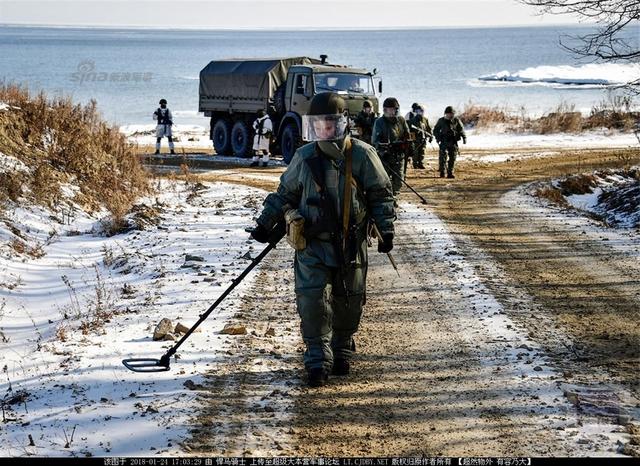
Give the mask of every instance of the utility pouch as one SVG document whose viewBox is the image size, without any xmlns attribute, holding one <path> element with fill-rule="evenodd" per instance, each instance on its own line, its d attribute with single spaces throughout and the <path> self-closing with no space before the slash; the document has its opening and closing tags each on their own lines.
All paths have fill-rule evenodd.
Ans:
<svg viewBox="0 0 640 466">
<path fill-rule="evenodd" d="M 285 213 L 286 229 L 286 238 L 289 245 L 296 251 L 300 251 L 306 248 L 306 240 L 304 236 L 304 224 L 305 220 L 298 210 L 294 209 L 290 209 Z"/>
</svg>

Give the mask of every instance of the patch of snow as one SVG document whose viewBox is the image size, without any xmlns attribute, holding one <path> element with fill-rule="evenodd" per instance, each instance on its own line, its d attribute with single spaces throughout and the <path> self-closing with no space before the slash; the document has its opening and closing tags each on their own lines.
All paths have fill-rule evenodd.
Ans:
<svg viewBox="0 0 640 466">
<path fill-rule="evenodd" d="M 180 153 L 182 148 L 206 148 L 212 151 L 212 143 L 209 137 L 209 129 L 198 125 L 192 125 L 174 124 L 172 127 L 173 138 L 176 147 L 176 151 Z M 156 128 L 156 124 L 134 124 L 120 127 L 120 132 L 126 136 L 129 142 L 140 145 L 155 146 L 156 140 L 155 132 Z M 162 138 L 162 147 L 168 147 L 166 138 Z"/>
<path fill-rule="evenodd" d="M 255 189 L 221 183 L 208 184 L 196 197 L 183 183 L 161 182 L 160 194 L 144 201 L 148 206 L 161 206 L 160 225 L 147 231 L 134 231 L 109 238 L 86 232 L 96 218 L 76 214 L 69 227 L 81 232 L 74 236 L 58 236 L 42 248 L 46 255 L 40 258 L 0 258 L 0 355 L 2 363 L 2 395 L 6 401 L 24 391 L 26 399 L 4 407 L 8 419 L 0 433 L 0 455 L 5 456 L 142 456 L 180 453 L 179 442 L 188 436 L 189 420 L 196 410 L 198 393 L 205 372 L 213 369 L 224 357 L 220 350 L 230 337 L 219 333 L 229 317 L 229 306 L 224 302 L 180 349 L 170 371 L 143 375 L 126 370 L 120 360 L 130 357 L 159 358 L 174 342 L 152 341 L 153 328 L 162 317 L 191 326 L 250 261 L 241 257 L 248 251 L 254 257 L 258 254 L 243 228 L 250 226 L 264 193 Z M 12 221 L 26 224 L 38 238 L 47 231 L 46 210 L 22 209 L 16 210 Z M 100 308 L 110 314 L 100 327 L 83 332 L 78 327 Z M 249 286 L 251 275 L 233 292 L 241 295 Z M 203 257 L 203 262 L 185 262 L 186 253 Z M 194 391 L 184 386 L 188 379 L 196 384 Z M 29 446 L 28 435 L 33 437 L 35 446 Z M 67 449 L 65 434 L 69 438 L 74 437 Z"/>
<path fill-rule="evenodd" d="M 29 167 L 17 158 L 5 154 L 0 151 L 0 173 L 15 171 L 22 172 L 29 172 Z"/>
<path fill-rule="evenodd" d="M 584 132 L 579 134 L 561 133 L 543 135 L 533 134 L 511 134 L 480 132 L 473 130 L 467 131 L 468 139 L 468 145 L 459 144 L 462 157 L 466 149 L 524 149 L 528 148 L 543 149 L 603 148 L 616 148 L 639 147 L 639 142 L 634 134 L 602 129 Z"/>
</svg>

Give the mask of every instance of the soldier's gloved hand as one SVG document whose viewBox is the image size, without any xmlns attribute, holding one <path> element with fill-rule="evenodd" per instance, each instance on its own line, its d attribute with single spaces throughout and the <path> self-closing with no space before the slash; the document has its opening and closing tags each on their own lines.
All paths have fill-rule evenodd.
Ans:
<svg viewBox="0 0 640 466">
<path fill-rule="evenodd" d="M 386 253 L 390 252 L 393 248 L 393 234 L 384 234 L 386 235 L 382 235 L 382 242 L 378 241 L 378 252 L 382 253 Z"/>
<path fill-rule="evenodd" d="M 428 141 L 430 144 L 433 140 L 433 137 L 430 136 L 428 139 Z"/>
<path fill-rule="evenodd" d="M 463 144 L 465 144 L 466 146 L 467 141 L 466 137 L 463 137 Z"/>
<path fill-rule="evenodd" d="M 248 230 L 248 231 L 253 239 L 261 243 L 267 243 L 269 240 L 270 232 L 261 225 L 257 224 L 253 229 Z"/>
<path fill-rule="evenodd" d="M 248 231 L 253 239 L 261 243 L 269 243 L 276 244 L 283 238 L 286 233 L 286 225 L 284 221 L 282 221 L 277 223 L 275 227 L 270 231 L 269 231 L 261 225 L 259 224 L 254 228 Z"/>
</svg>

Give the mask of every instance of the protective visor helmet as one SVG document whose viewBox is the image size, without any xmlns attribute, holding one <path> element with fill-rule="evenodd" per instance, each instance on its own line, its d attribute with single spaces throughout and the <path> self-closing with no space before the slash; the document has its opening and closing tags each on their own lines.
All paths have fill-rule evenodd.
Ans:
<svg viewBox="0 0 640 466">
<path fill-rule="evenodd" d="M 393 97 L 389 97 L 384 100 L 383 105 L 383 111 L 385 117 L 396 117 L 399 113 L 400 106 L 398 100 Z"/>
<path fill-rule="evenodd" d="M 326 92 L 315 95 L 310 103 L 310 109 L 308 114 L 302 116 L 302 139 L 306 141 L 334 141 L 338 142 L 344 140 L 349 131 L 349 117 L 347 107 L 344 99 L 335 93 L 329 92 Z"/>
</svg>

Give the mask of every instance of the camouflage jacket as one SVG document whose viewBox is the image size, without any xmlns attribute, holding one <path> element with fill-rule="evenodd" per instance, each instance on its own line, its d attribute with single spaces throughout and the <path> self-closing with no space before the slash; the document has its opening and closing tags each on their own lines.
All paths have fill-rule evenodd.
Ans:
<svg viewBox="0 0 640 466">
<path fill-rule="evenodd" d="M 459 118 L 454 116 L 451 120 L 447 120 L 445 117 L 441 117 L 436 124 L 433 132 L 435 137 L 438 142 L 442 142 L 446 144 L 454 144 L 461 139 L 466 139 L 464 128 Z"/>
<path fill-rule="evenodd" d="M 409 128 L 406 121 L 402 116 L 397 116 L 393 122 L 392 119 L 384 117 L 380 117 L 375 120 L 372 136 L 372 144 L 379 152 L 381 149 L 380 143 L 390 143 L 398 141 L 407 140 L 409 137 Z"/>
<path fill-rule="evenodd" d="M 316 143 L 309 143 L 299 148 L 294 155 L 291 163 L 281 176 L 278 190 L 266 197 L 262 213 L 256 222 L 269 230 L 273 228 L 277 222 L 283 219 L 285 211 L 289 208 L 296 208 L 305 219 L 305 230 L 312 227 L 319 222 L 323 214 L 318 205 L 319 192 L 307 160 L 313 157 L 319 157 L 325 173 L 325 187 L 329 198 L 335 202 L 336 224 L 334 230 L 339 231 L 342 226 L 342 201 L 344 194 L 344 159 L 334 160 L 325 155 L 316 147 Z M 365 228 L 369 218 L 373 220 L 382 234 L 394 234 L 395 213 L 391 183 L 375 151 L 370 145 L 353 138 L 349 138 L 352 145 L 352 175 L 356 186 L 351 191 L 351 224 L 356 225 L 358 229 Z M 310 252 L 327 266 L 338 266 L 338 259 L 332 243 L 326 236 L 307 239 L 306 253 Z M 366 260 L 360 252 L 355 263 L 361 263 Z M 363 251 L 366 255 L 366 241 Z"/>
<path fill-rule="evenodd" d="M 416 140 L 421 141 L 425 138 L 432 134 L 432 129 L 427 118 L 423 116 L 419 115 L 415 115 L 408 123 L 411 132 L 414 132 L 416 135 Z M 414 125 L 418 130 L 412 128 Z"/>
</svg>

